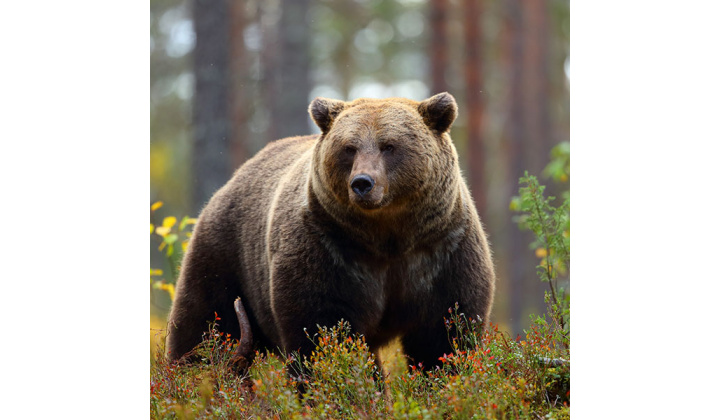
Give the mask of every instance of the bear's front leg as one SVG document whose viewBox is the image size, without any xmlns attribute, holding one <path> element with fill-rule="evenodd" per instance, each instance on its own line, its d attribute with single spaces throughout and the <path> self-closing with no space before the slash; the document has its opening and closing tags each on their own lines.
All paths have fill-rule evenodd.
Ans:
<svg viewBox="0 0 720 420">
<path fill-rule="evenodd" d="M 427 324 L 420 328 L 415 329 L 405 334 L 401 340 L 403 350 L 407 357 L 409 364 L 422 366 L 423 369 L 430 369 L 441 364 L 439 358 L 444 355 L 452 353 L 452 346 L 450 341 L 444 324 L 442 315 L 439 315 L 438 320 Z"/>
<path fill-rule="evenodd" d="M 292 254 L 274 255 L 271 267 L 271 305 L 274 319 L 280 333 L 283 351 L 288 352 L 296 351 L 303 355 L 308 355 L 315 347 L 307 335 L 311 337 L 318 331 L 318 326 L 331 328 L 338 325 L 340 319 L 349 322 L 353 334 L 363 334 L 367 336 L 377 322 L 382 311 L 376 307 L 378 300 L 373 298 L 373 291 L 368 289 L 368 281 L 319 253 L 313 258 L 300 251 Z"/>
<path fill-rule="evenodd" d="M 431 298 L 424 302 L 421 318 L 416 327 L 404 335 L 402 342 L 405 352 L 412 359 L 411 363 L 422 363 L 427 369 L 440 364 L 439 358 L 452 352 L 451 340 L 457 333 L 454 325 L 445 323 L 445 319 L 450 319 L 448 311 L 458 305 L 458 314 L 463 314 L 465 319 L 469 322 L 480 320 L 479 324 L 475 324 L 477 332 L 481 333 L 487 324 L 494 292 L 494 273 L 487 246 L 478 230 L 470 230 L 469 234 L 460 242 L 456 250 L 450 256 L 435 278 Z"/>
</svg>

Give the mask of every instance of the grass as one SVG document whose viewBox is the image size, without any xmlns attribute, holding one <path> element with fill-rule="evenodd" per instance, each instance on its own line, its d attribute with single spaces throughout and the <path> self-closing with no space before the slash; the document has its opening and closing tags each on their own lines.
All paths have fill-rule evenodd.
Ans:
<svg viewBox="0 0 720 420">
<path fill-rule="evenodd" d="M 381 355 L 385 371 L 382 375 L 362 336 L 354 335 L 345 321 L 331 328 L 320 328 L 315 335 L 307 337 L 316 345 L 309 359 L 301 360 L 295 355 L 284 356 L 269 352 L 257 353 L 248 371 L 240 374 L 234 372 L 230 359 L 236 341 L 210 325 L 203 342 L 195 350 L 200 362 L 188 364 L 167 361 L 159 344 L 151 369 L 150 406 L 152 419 L 179 418 L 275 418 L 280 419 L 349 418 L 443 419 L 447 418 L 550 419 L 569 418 L 569 352 L 557 338 L 556 328 L 543 317 L 537 317 L 524 339 L 513 339 L 493 325 L 481 332 L 477 322 L 451 309 L 446 320 L 449 329 L 458 333 L 449 337 L 455 351 L 440 358 L 441 365 L 433 370 L 407 365 L 397 344 L 382 350 Z M 289 372 L 303 372 L 294 378 Z"/>
</svg>

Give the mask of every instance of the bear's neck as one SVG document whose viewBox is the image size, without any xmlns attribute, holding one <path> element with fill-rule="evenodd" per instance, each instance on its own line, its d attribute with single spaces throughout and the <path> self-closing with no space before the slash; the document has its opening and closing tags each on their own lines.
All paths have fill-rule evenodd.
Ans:
<svg viewBox="0 0 720 420">
<path fill-rule="evenodd" d="M 337 232 L 336 240 L 348 247 L 363 249 L 374 256 L 391 258 L 407 254 L 423 247 L 427 244 L 436 243 L 462 223 L 462 193 L 457 179 L 444 184 L 444 188 L 432 188 L 432 190 L 422 191 L 400 203 L 392 203 L 385 208 L 369 211 L 365 211 L 350 205 L 341 205 L 331 193 L 312 179 L 308 184 L 308 208 L 311 218 L 327 232 Z"/>
</svg>

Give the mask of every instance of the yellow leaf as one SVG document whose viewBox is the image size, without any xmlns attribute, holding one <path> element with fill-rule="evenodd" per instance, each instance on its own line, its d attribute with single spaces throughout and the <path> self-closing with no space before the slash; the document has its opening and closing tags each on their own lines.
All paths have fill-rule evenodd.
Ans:
<svg viewBox="0 0 720 420">
<path fill-rule="evenodd" d="M 163 271 L 160 269 L 152 269 L 151 267 L 150 271 L 150 275 L 153 276 L 159 276 L 163 274 Z"/>
<path fill-rule="evenodd" d="M 167 291 L 169 293 L 171 300 L 173 300 L 174 302 L 175 294 L 175 288 L 173 284 L 170 284 L 162 282 L 156 282 L 153 286 L 154 286 L 154 288 Z"/>
<path fill-rule="evenodd" d="M 190 218 L 186 219 L 186 224 L 196 224 L 197 222 L 197 218 Z"/>
<path fill-rule="evenodd" d="M 162 242 L 158 249 L 160 251 L 161 251 L 165 248 L 166 244 L 166 242 Z"/>
<path fill-rule="evenodd" d="M 541 258 L 543 258 L 547 256 L 547 250 L 544 248 L 539 248 L 535 250 L 535 253 L 536 257 Z"/>
<path fill-rule="evenodd" d="M 151 211 L 154 211 L 161 207 L 162 207 L 163 203 L 162 201 L 158 201 L 151 205 Z"/>
<path fill-rule="evenodd" d="M 151 222 L 150 224 L 150 233 L 152 234 L 155 228 L 153 224 Z"/>
<path fill-rule="evenodd" d="M 162 226 L 155 228 L 155 233 L 163 237 L 167 236 L 170 232 L 171 231 L 170 227 Z"/>
<path fill-rule="evenodd" d="M 175 224 L 177 220 L 176 218 L 172 216 L 167 216 L 169 217 L 165 217 L 163 221 L 163 227 L 167 227 L 170 228 L 175 225 Z"/>
<path fill-rule="evenodd" d="M 183 252 L 187 252 L 188 242 L 190 241 L 186 240 L 184 242 L 183 240 L 181 244 Z"/>
<path fill-rule="evenodd" d="M 175 288 L 173 284 L 164 284 L 160 287 L 164 290 L 165 290 L 169 293 L 171 300 L 175 301 L 174 300 L 175 296 Z"/>
</svg>

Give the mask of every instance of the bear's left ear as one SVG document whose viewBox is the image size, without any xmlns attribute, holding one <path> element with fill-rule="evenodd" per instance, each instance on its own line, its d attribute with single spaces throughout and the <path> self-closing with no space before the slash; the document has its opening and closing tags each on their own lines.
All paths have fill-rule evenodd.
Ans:
<svg viewBox="0 0 720 420">
<path fill-rule="evenodd" d="M 450 93 L 443 92 L 421 102 L 418 107 L 418 111 L 428 127 L 437 133 L 441 134 L 449 130 L 452 124 L 457 117 L 458 109 L 455 99 Z"/>
<path fill-rule="evenodd" d="M 330 129 L 334 120 L 337 116 L 345 107 L 345 102 L 338 100 L 329 99 L 320 97 L 316 97 L 311 103 L 309 107 L 309 113 L 316 124 L 321 130 L 323 134 L 326 134 Z"/>
</svg>

